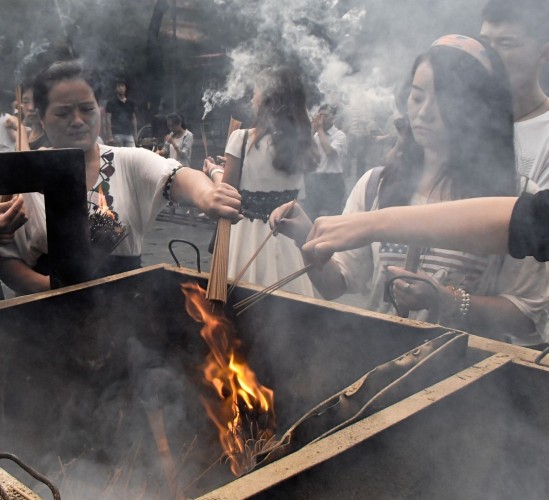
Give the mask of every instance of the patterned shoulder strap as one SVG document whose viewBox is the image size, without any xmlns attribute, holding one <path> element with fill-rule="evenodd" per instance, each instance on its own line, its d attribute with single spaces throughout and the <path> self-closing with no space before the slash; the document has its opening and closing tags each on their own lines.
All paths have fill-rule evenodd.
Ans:
<svg viewBox="0 0 549 500">
<path fill-rule="evenodd" d="M 373 205 L 375 198 L 377 192 L 379 187 L 382 173 L 385 167 L 383 166 L 373 167 L 365 190 L 365 211 L 370 211 Z"/>
</svg>

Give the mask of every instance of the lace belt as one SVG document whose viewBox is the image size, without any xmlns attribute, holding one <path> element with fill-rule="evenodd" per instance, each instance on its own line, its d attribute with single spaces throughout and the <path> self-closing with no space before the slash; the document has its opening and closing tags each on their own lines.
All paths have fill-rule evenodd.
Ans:
<svg viewBox="0 0 549 500">
<path fill-rule="evenodd" d="M 253 192 L 244 190 L 240 191 L 242 199 L 241 207 L 241 212 L 244 216 L 252 221 L 255 219 L 260 219 L 266 224 L 272 211 L 279 206 L 293 200 L 297 197 L 299 190 L 297 190 L 273 191 L 266 192 L 260 191 Z"/>
</svg>

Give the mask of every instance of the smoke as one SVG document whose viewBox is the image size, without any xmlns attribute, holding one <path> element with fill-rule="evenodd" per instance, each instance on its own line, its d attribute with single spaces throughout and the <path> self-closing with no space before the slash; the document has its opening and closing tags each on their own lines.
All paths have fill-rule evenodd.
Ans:
<svg viewBox="0 0 549 500">
<path fill-rule="evenodd" d="M 361 42 L 366 40 L 368 28 L 368 11 L 364 6 L 344 7 L 342 2 L 335 0 L 292 0 L 255 2 L 240 0 L 214 0 L 215 4 L 224 8 L 237 11 L 244 22 L 256 23 L 255 33 L 230 51 L 231 69 L 223 89 L 207 89 L 203 94 L 204 117 L 215 108 L 244 98 L 253 85 L 254 76 L 264 68 L 280 64 L 291 64 L 299 67 L 313 105 L 323 101 L 343 106 L 344 114 L 352 114 L 352 110 L 359 110 L 370 117 L 382 109 L 389 113 L 393 112 L 391 85 L 386 82 L 378 66 L 371 64 L 372 56 Z"/>
</svg>

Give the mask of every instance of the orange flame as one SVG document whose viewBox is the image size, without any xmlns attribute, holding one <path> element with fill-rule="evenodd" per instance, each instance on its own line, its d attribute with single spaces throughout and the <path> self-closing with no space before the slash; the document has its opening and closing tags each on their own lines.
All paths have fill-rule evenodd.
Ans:
<svg viewBox="0 0 549 500">
<path fill-rule="evenodd" d="M 217 427 L 220 442 L 227 457 L 234 475 L 239 476 L 253 469 L 256 464 L 256 456 L 274 435 L 275 420 L 274 411 L 274 392 L 260 384 L 255 374 L 243 359 L 239 359 L 238 350 L 240 343 L 236 337 L 231 322 L 224 316 L 213 312 L 211 304 L 206 298 L 205 291 L 196 283 L 185 283 L 180 286 L 186 298 L 186 310 L 195 321 L 202 324 L 201 335 L 209 347 L 210 351 L 202 368 L 205 383 L 213 389 L 217 397 L 214 401 L 203 398 L 207 414 Z"/>
<path fill-rule="evenodd" d="M 105 196 L 102 189 L 101 184 L 98 187 L 97 196 L 98 194 L 97 209 L 97 213 L 103 216 L 109 217 L 116 220 L 115 214 L 110 210 Z"/>
</svg>

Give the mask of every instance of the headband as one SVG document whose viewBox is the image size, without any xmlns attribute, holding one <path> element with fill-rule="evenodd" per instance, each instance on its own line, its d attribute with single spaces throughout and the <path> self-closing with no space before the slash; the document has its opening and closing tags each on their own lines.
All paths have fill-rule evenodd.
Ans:
<svg viewBox="0 0 549 500">
<path fill-rule="evenodd" d="M 492 66 L 485 47 L 478 41 L 472 38 L 462 35 L 451 34 L 439 38 L 432 43 L 431 47 L 444 46 L 452 47 L 464 51 L 481 63 L 486 70 L 490 73 L 492 73 Z"/>
</svg>

